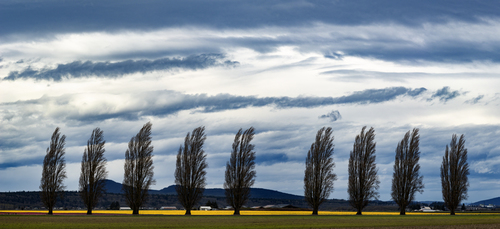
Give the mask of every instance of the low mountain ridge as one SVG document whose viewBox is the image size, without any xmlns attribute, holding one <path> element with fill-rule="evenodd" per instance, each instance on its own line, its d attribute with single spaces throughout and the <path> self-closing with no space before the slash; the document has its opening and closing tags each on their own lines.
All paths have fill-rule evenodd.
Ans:
<svg viewBox="0 0 500 229">
<path fill-rule="evenodd" d="M 251 188 L 250 191 L 251 198 L 281 199 L 298 200 L 303 200 L 304 198 L 303 196 L 295 195 L 267 189 L 261 188 Z M 123 192 L 122 188 L 122 184 L 116 182 L 112 180 L 106 180 L 105 185 L 106 183 L 106 189 L 108 193 L 113 193 L 122 194 Z M 203 195 L 205 196 L 220 197 L 225 197 L 225 190 L 221 188 L 206 188 Z M 149 192 L 151 194 L 178 195 L 175 189 L 175 185 L 171 185 L 167 187 L 160 190 L 156 190 L 150 189 Z"/>
<path fill-rule="evenodd" d="M 112 193 L 123 194 L 122 185 L 121 183 L 118 183 L 112 180 L 105 179 L 105 188 L 107 193 Z"/>
<path fill-rule="evenodd" d="M 273 199 L 286 200 L 284 199 L 293 200 L 304 200 L 304 196 L 295 195 L 267 189 L 261 188 L 251 188 L 251 198 Z M 107 192 L 110 193 L 122 194 L 122 184 L 116 182 L 112 180 L 106 180 L 106 184 Z M 225 190 L 220 188 L 209 188 L 205 189 L 204 196 L 221 197 L 225 197 Z M 175 185 L 171 185 L 160 190 L 150 190 L 149 193 L 152 194 L 177 195 L 175 189 Z M 500 207 L 500 197 L 492 198 L 491 199 L 483 200 L 472 203 L 472 205 L 487 204 L 485 205 L 492 204 Z M 417 202 L 429 204 L 433 202 L 440 202 L 438 201 L 417 201 Z M 392 202 L 390 200 L 386 202 Z"/>
<path fill-rule="evenodd" d="M 500 206 L 500 197 L 495 197 L 497 198 L 493 198 L 485 200 L 479 201 L 472 204 L 474 205 L 478 205 L 483 204 L 487 205 L 491 204 L 493 205 Z"/>
</svg>

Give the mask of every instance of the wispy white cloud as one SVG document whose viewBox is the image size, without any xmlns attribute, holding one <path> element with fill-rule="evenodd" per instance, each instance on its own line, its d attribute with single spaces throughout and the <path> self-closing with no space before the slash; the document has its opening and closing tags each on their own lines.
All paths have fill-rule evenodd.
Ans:
<svg viewBox="0 0 500 229">
<path fill-rule="evenodd" d="M 484 98 L 484 95 L 480 95 L 476 97 L 466 101 L 466 103 L 473 104 L 475 104 L 480 103 L 478 102 Z"/>
</svg>

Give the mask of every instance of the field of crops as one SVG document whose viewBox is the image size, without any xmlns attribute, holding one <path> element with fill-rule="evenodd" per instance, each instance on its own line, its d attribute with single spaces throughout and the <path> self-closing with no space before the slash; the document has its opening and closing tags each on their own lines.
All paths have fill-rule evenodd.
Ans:
<svg viewBox="0 0 500 229">
<path fill-rule="evenodd" d="M 94 211 L 95 215 L 89 216 L 85 215 L 86 211 L 55 211 L 55 216 L 39 215 L 32 214 L 46 214 L 46 211 L 0 211 L 0 228 L 136 228 L 330 228 L 363 227 L 404 227 L 411 228 L 415 227 L 462 228 L 500 228 L 500 213 L 479 214 L 461 213 L 455 216 L 451 216 L 445 213 L 413 213 L 406 216 L 400 216 L 396 213 L 374 212 L 367 212 L 362 216 L 355 216 L 353 212 L 320 212 L 320 216 L 310 216 L 311 212 L 301 211 L 284 212 L 280 211 L 243 211 L 241 216 L 229 216 L 233 211 L 193 211 L 193 216 L 181 216 L 185 211 L 145 210 L 138 216 L 132 216 L 130 211 Z"/>
<path fill-rule="evenodd" d="M 254 210 L 250 210 L 248 211 L 242 210 L 240 214 L 249 216 L 254 215 L 293 215 L 304 216 L 311 215 L 312 211 L 276 211 Z M 165 215 L 176 216 L 185 214 L 185 210 L 140 210 L 140 215 Z M 234 210 L 227 210 L 205 211 L 193 210 L 191 215 L 202 216 L 209 216 L 213 215 L 224 216 L 228 216 L 233 215 Z M 0 210 L 0 214 L 9 214 L 32 215 L 40 215 L 47 214 L 47 210 Z M 99 215 L 132 215 L 132 210 L 94 210 L 93 213 Z M 344 216 L 353 215 L 357 212 L 342 211 L 320 211 L 318 215 Z M 53 214 L 60 215 L 68 214 L 75 215 L 82 215 L 86 214 L 87 210 L 55 210 Z M 408 212 L 407 215 L 449 215 L 449 212 Z M 399 212 L 363 212 L 363 215 L 375 216 L 390 215 L 399 215 Z M 473 212 L 459 212 L 458 215 L 484 215 L 487 213 Z M 500 216 L 500 213 L 492 213 L 489 215 L 496 215 Z"/>
</svg>

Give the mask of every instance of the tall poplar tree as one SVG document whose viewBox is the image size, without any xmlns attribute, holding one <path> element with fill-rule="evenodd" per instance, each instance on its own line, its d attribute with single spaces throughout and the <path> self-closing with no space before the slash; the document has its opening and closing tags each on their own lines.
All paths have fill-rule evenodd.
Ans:
<svg viewBox="0 0 500 229">
<path fill-rule="evenodd" d="M 450 146 L 446 145 L 445 153 L 440 171 L 441 173 L 442 193 L 445 204 L 450 210 L 450 215 L 455 215 L 455 210 L 463 200 L 468 199 L 467 193 L 469 184 L 468 180 L 469 170 L 469 166 L 467 162 L 467 150 L 465 147 L 465 138 L 463 133 L 457 143 L 457 135 L 453 134 Z"/>
<path fill-rule="evenodd" d="M 176 191 L 177 192 L 179 201 L 186 211 L 185 215 L 191 215 L 191 208 L 193 208 L 195 204 L 199 202 L 203 195 L 206 183 L 205 177 L 206 173 L 205 169 L 208 167 L 206 160 L 206 155 L 203 149 L 204 141 L 206 140 L 205 127 L 199 127 L 193 130 L 192 134 L 188 133 L 185 138 L 184 146 L 180 146 L 177 156 L 175 175 Z"/>
<path fill-rule="evenodd" d="M 397 145 L 395 159 L 391 196 L 393 200 L 397 203 L 400 209 L 400 215 L 405 215 L 407 206 L 415 199 L 415 193 L 418 192 L 422 193 L 424 188 L 423 179 L 419 172 L 420 168 L 419 161 L 420 157 L 419 142 L 420 137 L 418 128 L 414 128 L 412 132 L 408 131 L 403 138 Z"/>
<path fill-rule="evenodd" d="M 357 209 L 357 215 L 361 215 L 363 210 L 368 204 L 370 199 L 377 198 L 379 196 L 377 191 L 380 182 L 378 178 L 375 160 L 376 159 L 375 152 L 376 143 L 374 141 L 375 134 L 373 128 L 371 128 L 365 133 L 366 126 L 362 128 L 362 129 L 360 134 L 356 136 L 354 145 L 349 157 L 348 172 L 349 176 L 348 181 L 348 186 L 349 202 L 353 208 Z"/>
<path fill-rule="evenodd" d="M 148 199 L 148 191 L 150 186 L 156 182 L 153 178 L 154 173 L 153 158 L 153 150 L 151 132 L 152 124 L 148 121 L 141 129 L 138 134 L 129 141 L 128 148 L 125 154 L 124 175 L 123 185 L 122 186 L 127 204 L 133 210 L 133 214 L 139 214 L 139 210 Z"/>
<path fill-rule="evenodd" d="M 255 168 L 255 153 L 252 149 L 256 146 L 250 143 L 253 139 L 254 135 L 254 128 L 251 127 L 243 132 L 241 128 L 236 135 L 233 142 L 231 156 L 229 161 L 226 165 L 224 189 L 225 189 L 225 193 L 228 204 L 234 208 L 234 215 L 240 215 L 240 208 L 246 203 L 250 196 L 250 188 L 254 185 L 256 173 Z"/>
<path fill-rule="evenodd" d="M 105 192 L 105 180 L 107 176 L 106 165 L 107 161 L 104 156 L 105 148 L 105 141 L 103 138 L 103 131 L 99 128 L 95 128 L 92 132 L 90 138 L 87 142 L 87 146 L 82 157 L 80 178 L 79 181 L 79 187 L 80 195 L 87 209 L 87 213 L 88 215 L 92 214 L 92 210 L 97 204 L 99 199 Z"/>
<path fill-rule="evenodd" d="M 41 182 L 39 187 L 41 191 L 40 194 L 43 205 L 49 210 L 47 214 L 52 215 L 53 213 L 53 209 L 56 203 L 58 197 L 63 197 L 63 193 L 65 186 L 63 185 L 63 181 L 66 177 L 66 173 L 65 166 L 66 168 L 65 157 L 65 140 L 66 136 L 64 135 L 61 136 L 59 127 L 57 127 L 53 133 L 51 139 L 50 144 L 46 151 L 46 156 L 44 157 L 42 175 Z"/>
<path fill-rule="evenodd" d="M 312 215 L 318 215 L 319 206 L 327 199 L 334 188 L 333 182 L 337 179 L 335 173 L 333 173 L 333 169 L 335 166 L 333 159 L 334 144 L 333 143 L 334 137 L 332 134 L 333 131 L 331 127 L 326 128 L 324 127 L 317 131 L 315 142 L 311 144 L 310 150 L 308 151 L 306 159 L 306 166 L 304 180 L 304 193 L 306 201 L 313 209 Z"/>
</svg>

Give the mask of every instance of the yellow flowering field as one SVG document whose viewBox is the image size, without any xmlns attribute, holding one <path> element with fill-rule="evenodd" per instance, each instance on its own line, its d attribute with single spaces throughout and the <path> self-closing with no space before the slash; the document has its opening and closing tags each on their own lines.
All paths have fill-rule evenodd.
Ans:
<svg viewBox="0 0 500 229">
<path fill-rule="evenodd" d="M 262 216 L 281 215 L 311 215 L 312 211 L 275 211 L 253 210 L 242 210 L 240 215 L 258 215 Z M 185 215 L 185 210 L 140 210 L 139 215 Z M 215 215 L 221 216 L 233 214 L 233 210 L 222 210 L 208 211 L 192 210 L 191 215 L 202 215 L 206 216 Z M 48 210 L 0 210 L 0 213 L 9 214 L 46 214 Z M 94 210 L 93 213 L 96 214 L 125 215 L 131 215 L 133 210 Z M 320 211 L 318 215 L 339 215 L 337 216 L 355 215 L 357 212 L 339 211 Z M 53 214 L 86 214 L 87 210 L 55 210 Z M 449 215 L 449 212 L 407 212 L 406 215 Z M 393 216 L 399 215 L 399 212 L 363 212 L 363 215 L 379 216 L 385 215 L 390 216 L 395 215 Z M 484 214 L 500 215 L 500 213 L 463 212 L 458 212 L 457 215 L 486 215 Z"/>
</svg>

